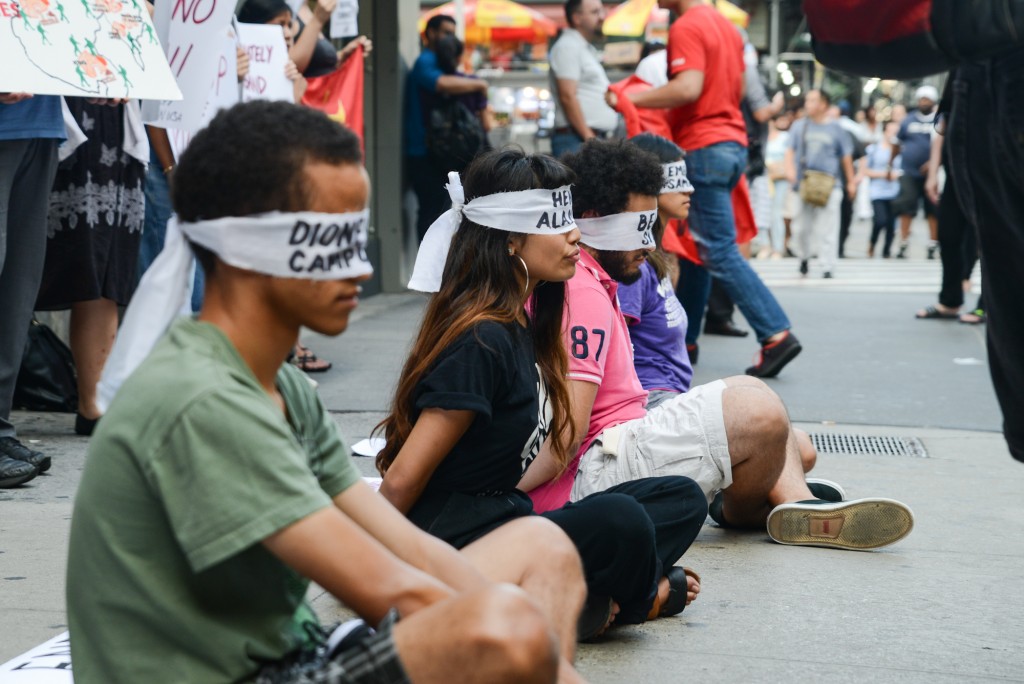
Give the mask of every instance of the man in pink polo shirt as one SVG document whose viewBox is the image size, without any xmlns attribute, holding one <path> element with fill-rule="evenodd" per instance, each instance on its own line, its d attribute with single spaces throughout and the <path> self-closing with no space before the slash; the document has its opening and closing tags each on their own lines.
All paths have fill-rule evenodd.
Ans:
<svg viewBox="0 0 1024 684">
<path fill-rule="evenodd" d="M 569 354 L 570 391 L 579 447 L 575 461 L 563 473 L 551 459 L 537 458 L 518 485 L 530 494 L 539 512 L 634 479 L 662 475 L 684 475 L 698 482 L 711 504 L 711 516 L 722 526 L 767 529 L 772 539 L 781 543 L 848 549 L 873 549 L 893 543 L 908 535 L 914 525 L 911 510 L 895 500 L 876 498 L 845 501 L 845 493 L 835 483 L 809 483 L 804 477 L 816 458 L 809 440 L 798 439 L 782 401 L 763 381 L 743 375 L 697 386 L 649 411 L 645 409 L 647 395 L 634 370 L 628 328 L 617 303 L 617 284 L 635 282 L 648 252 L 655 247 L 653 231 L 663 170 L 655 157 L 628 143 L 592 140 L 562 160 L 579 175 L 573 190 L 573 204 L 583 250 L 575 276 L 567 284 L 566 343 Z"/>
</svg>

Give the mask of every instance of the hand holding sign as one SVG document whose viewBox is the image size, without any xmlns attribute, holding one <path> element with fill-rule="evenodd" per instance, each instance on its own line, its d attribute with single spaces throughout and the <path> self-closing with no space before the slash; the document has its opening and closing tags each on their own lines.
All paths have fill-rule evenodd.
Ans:
<svg viewBox="0 0 1024 684">
<path fill-rule="evenodd" d="M 248 56 L 249 70 L 244 80 L 242 101 L 265 100 L 279 100 L 295 102 L 295 93 L 288 67 L 290 61 L 281 26 L 269 24 L 249 24 L 239 23 L 238 28 L 240 41 Z M 293 75 L 298 76 L 297 69 Z"/>
<path fill-rule="evenodd" d="M 0 93 L 0 104 L 15 104 L 30 98 L 34 96 L 29 93 Z"/>
</svg>

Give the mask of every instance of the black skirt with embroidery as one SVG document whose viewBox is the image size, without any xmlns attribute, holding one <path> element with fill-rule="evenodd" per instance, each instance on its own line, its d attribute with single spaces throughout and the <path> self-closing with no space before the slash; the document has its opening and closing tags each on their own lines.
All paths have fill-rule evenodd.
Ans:
<svg viewBox="0 0 1024 684">
<path fill-rule="evenodd" d="M 84 98 L 67 98 L 68 105 L 79 126 L 88 138 L 69 158 L 60 163 L 51 194 L 47 226 L 48 237 L 44 272 L 36 307 L 39 311 L 68 309 L 72 303 L 104 298 L 126 305 L 135 289 L 139 247 L 145 212 L 144 184 L 146 167 L 138 160 L 126 154 L 123 147 L 125 128 L 124 104 L 116 107 L 89 104 Z"/>
</svg>

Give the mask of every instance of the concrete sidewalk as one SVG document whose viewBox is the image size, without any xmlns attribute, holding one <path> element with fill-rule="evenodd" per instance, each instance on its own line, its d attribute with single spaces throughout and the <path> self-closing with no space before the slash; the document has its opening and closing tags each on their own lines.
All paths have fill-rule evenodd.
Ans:
<svg viewBox="0 0 1024 684">
<path fill-rule="evenodd" d="M 919 438 L 928 456 L 821 453 L 815 474 L 841 482 L 851 496 L 887 496 L 907 502 L 916 514 L 916 528 L 909 538 L 885 550 L 862 553 L 778 546 L 759 533 L 730 533 L 709 523 L 683 561 L 703 575 L 703 594 L 681 616 L 638 627 L 613 629 L 601 643 L 580 646 L 579 669 L 593 682 L 646 682 L 912 681 L 919 682 L 1024 681 L 1024 587 L 1024 539 L 1015 524 L 1024 518 L 1024 466 L 1012 460 L 998 431 L 1000 419 L 989 381 L 981 329 L 946 322 L 913 320 L 913 311 L 934 301 L 939 262 L 873 262 L 851 259 L 842 262 L 835 281 L 788 281 L 796 261 L 757 263 L 787 309 L 806 351 L 771 385 L 784 397 L 795 421 L 810 433 Z M 73 435 L 71 415 L 16 414 L 21 437 L 54 457 L 51 472 L 22 488 L 0 493 L 0 663 L 66 629 L 63 593 L 67 537 L 72 502 L 88 442 Z M 303 339 L 336 367 L 317 377 L 324 401 L 350 441 L 366 436 L 382 417 L 422 309 L 423 297 L 411 295 L 376 296 L 360 305 L 349 331 L 334 341 L 311 335 Z M 702 337 L 697 382 L 742 372 L 757 347 L 753 340 Z M 331 597 L 317 591 L 314 604 L 326 620 L 346 613 Z M 891 279 L 892 286 L 875 291 L 863 285 L 872 278 Z M 369 458 L 356 459 L 365 475 L 374 472 Z"/>
</svg>

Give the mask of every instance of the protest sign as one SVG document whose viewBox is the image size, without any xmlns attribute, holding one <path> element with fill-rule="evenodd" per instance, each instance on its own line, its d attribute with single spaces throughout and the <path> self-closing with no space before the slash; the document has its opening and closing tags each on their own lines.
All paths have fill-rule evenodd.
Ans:
<svg viewBox="0 0 1024 684">
<path fill-rule="evenodd" d="M 183 97 L 174 79 L 143 0 L 0 0 L 0 92 L 26 92 L 39 94 L 131 99 L 176 100 Z"/>
<path fill-rule="evenodd" d="M 0 665 L 0 684 L 73 684 L 70 649 L 69 633 L 65 632 L 44 643 Z"/>
<path fill-rule="evenodd" d="M 181 101 L 146 102 L 143 109 L 143 118 L 146 123 L 165 128 L 195 129 L 201 121 L 206 108 L 210 86 L 217 72 L 219 54 L 223 44 L 221 38 L 233 15 L 235 4 L 234 0 L 170 0 L 157 3 L 154 21 L 158 36 L 165 47 L 168 62 L 182 95 Z"/>
<path fill-rule="evenodd" d="M 292 81 L 287 78 L 285 71 L 289 58 L 282 28 L 276 25 L 238 23 L 238 27 L 240 43 L 249 56 L 249 72 L 245 79 L 242 94 L 242 101 L 265 100 L 280 100 L 294 102 L 295 94 Z"/>
<path fill-rule="evenodd" d="M 302 100 L 303 105 L 323 111 L 331 118 L 347 126 L 362 140 L 364 131 L 363 101 L 364 93 L 364 53 L 360 45 L 337 70 L 325 76 L 308 79 L 308 86 Z"/>
<path fill-rule="evenodd" d="M 359 35 L 358 26 L 358 0 L 338 0 L 337 4 L 332 14 L 330 22 L 330 38 L 336 38 L 353 37 Z"/>
<path fill-rule="evenodd" d="M 178 159 L 190 143 L 192 138 L 198 131 L 206 126 L 220 110 L 229 108 L 240 101 L 239 86 L 237 79 L 238 58 L 237 54 L 238 40 L 234 27 L 230 26 L 225 30 L 221 43 L 220 53 L 217 59 L 217 68 L 203 114 L 195 127 L 190 129 L 168 128 L 167 132 L 174 157 Z"/>
</svg>

